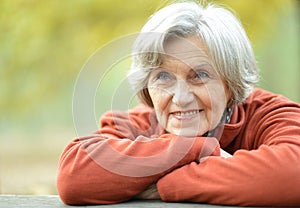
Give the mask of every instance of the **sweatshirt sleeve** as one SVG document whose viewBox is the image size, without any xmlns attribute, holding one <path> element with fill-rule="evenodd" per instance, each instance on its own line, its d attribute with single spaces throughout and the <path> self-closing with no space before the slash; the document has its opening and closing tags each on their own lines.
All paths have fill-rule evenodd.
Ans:
<svg viewBox="0 0 300 208">
<path fill-rule="evenodd" d="M 77 205 L 88 204 L 109 204 L 123 202 L 128 200 L 145 190 L 151 184 L 156 183 L 159 178 L 173 170 L 195 161 L 199 161 L 199 156 L 219 155 L 220 151 L 217 140 L 199 137 L 193 139 L 189 138 L 180 137 L 170 134 L 166 134 L 156 135 L 158 132 L 150 120 L 147 114 L 131 112 L 127 115 L 109 112 L 101 118 L 101 128 L 93 135 L 75 139 L 65 149 L 60 159 L 57 181 L 57 186 L 58 192 L 63 202 L 67 204 Z"/>
<path fill-rule="evenodd" d="M 300 110 L 299 106 L 277 106 L 273 104 L 274 108 L 269 110 L 261 109 L 264 113 L 258 111 L 252 114 L 247 127 L 246 132 L 241 140 L 244 145 L 245 149 L 236 150 L 232 158 L 210 157 L 198 164 L 194 162 L 178 169 L 161 178 L 158 182 L 158 188 L 161 198 L 166 201 L 188 201 L 215 204 L 247 206 L 300 206 L 300 114 Z"/>
</svg>

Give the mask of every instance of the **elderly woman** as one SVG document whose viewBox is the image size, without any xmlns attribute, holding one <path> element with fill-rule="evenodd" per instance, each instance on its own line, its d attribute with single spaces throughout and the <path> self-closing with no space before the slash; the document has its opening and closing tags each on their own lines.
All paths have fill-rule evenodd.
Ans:
<svg viewBox="0 0 300 208">
<path fill-rule="evenodd" d="M 57 184 L 59 196 L 67 204 L 107 204 L 124 202 L 133 198 L 150 199 L 158 199 L 175 202 L 182 201 L 228 205 L 263 206 L 277 206 L 300 205 L 300 105 L 291 101 L 284 97 L 254 87 L 258 80 L 257 66 L 250 43 L 240 23 L 234 15 L 225 9 L 212 5 L 204 7 L 195 3 L 174 3 L 155 13 L 143 28 L 134 45 L 132 67 L 128 77 L 131 84 L 137 92 L 142 104 L 126 112 L 113 111 L 105 113 L 100 120 L 101 128 L 91 136 L 76 139 L 69 144 L 61 156 Z"/>
</svg>

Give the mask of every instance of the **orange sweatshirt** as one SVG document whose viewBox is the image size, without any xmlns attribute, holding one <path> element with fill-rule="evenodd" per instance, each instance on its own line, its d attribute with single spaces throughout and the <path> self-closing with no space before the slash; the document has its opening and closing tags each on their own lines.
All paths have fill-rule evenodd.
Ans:
<svg viewBox="0 0 300 208">
<path fill-rule="evenodd" d="M 300 105 L 290 101 L 282 96 L 273 94 L 260 89 L 255 89 L 245 102 L 235 108 L 230 123 L 225 125 L 220 141 L 211 137 L 186 138 L 166 133 L 158 124 L 153 109 L 144 106 L 140 106 L 127 112 L 108 112 L 100 120 L 101 128 L 91 136 L 76 139 L 67 146 L 60 159 L 57 183 L 58 193 L 65 204 L 107 204 L 124 202 L 147 189 L 151 184 L 156 183 L 162 200 L 167 201 L 187 201 L 216 204 L 251 206 L 277 206 L 300 205 Z M 220 157 L 220 147 L 232 154 L 231 158 Z M 200 161 L 203 157 L 207 158 Z"/>
</svg>

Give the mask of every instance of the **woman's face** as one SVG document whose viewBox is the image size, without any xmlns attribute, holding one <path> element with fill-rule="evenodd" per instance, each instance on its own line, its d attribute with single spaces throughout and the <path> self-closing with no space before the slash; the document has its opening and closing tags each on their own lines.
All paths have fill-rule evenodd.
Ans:
<svg viewBox="0 0 300 208">
<path fill-rule="evenodd" d="M 167 132 L 187 137 L 200 136 L 213 129 L 217 126 L 220 121 L 230 96 L 228 89 L 223 81 L 214 69 L 208 56 L 206 48 L 200 39 L 195 36 L 187 38 L 172 38 L 167 41 L 165 45 L 165 51 L 166 55 L 160 67 L 151 72 L 148 81 L 148 85 L 149 94 L 152 100 L 159 124 L 164 127 Z"/>
</svg>

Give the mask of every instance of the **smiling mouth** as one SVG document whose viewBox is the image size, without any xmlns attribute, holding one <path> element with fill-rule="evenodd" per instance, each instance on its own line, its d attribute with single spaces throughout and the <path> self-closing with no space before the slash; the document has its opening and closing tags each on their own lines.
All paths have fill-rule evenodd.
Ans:
<svg viewBox="0 0 300 208">
<path fill-rule="evenodd" d="M 180 111 L 172 112 L 171 115 L 173 115 L 176 119 L 183 120 L 191 119 L 198 116 L 201 111 L 202 113 L 202 110 L 193 110 L 189 111 Z"/>
</svg>

